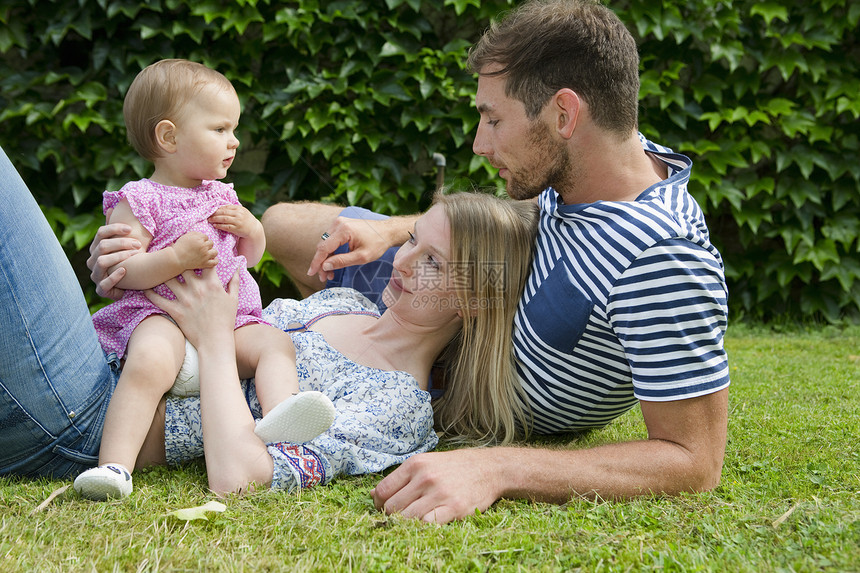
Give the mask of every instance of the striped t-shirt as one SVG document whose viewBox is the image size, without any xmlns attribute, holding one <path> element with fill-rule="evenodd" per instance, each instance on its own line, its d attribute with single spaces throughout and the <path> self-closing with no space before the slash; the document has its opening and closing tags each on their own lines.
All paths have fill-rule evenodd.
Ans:
<svg viewBox="0 0 860 573">
<path fill-rule="evenodd" d="M 551 187 L 539 196 L 541 216 L 532 271 L 515 319 L 514 342 L 518 371 L 534 416 L 534 432 L 549 433 L 603 426 L 641 400 L 664 401 L 695 397 L 717 391 L 729 385 L 729 372 L 722 339 L 727 325 L 727 293 L 721 256 L 711 243 L 701 209 L 687 190 L 692 160 L 641 138 L 644 147 L 666 162 L 670 177 L 643 192 L 635 201 L 566 205 Z"/>
</svg>

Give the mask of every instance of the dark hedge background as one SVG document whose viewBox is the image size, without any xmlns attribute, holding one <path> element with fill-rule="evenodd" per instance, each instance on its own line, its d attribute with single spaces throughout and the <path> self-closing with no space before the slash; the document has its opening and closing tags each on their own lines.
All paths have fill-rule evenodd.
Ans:
<svg viewBox="0 0 860 573">
<path fill-rule="evenodd" d="M 126 142 L 120 107 L 127 87 L 140 68 L 162 57 L 185 57 L 213 66 L 233 80 L 243 104 L 240 155 L 229 176 L 246 205 L 258 216 L 274 202 L 309 199 L 361 205 L 393 215 L 424 209 L 435 186 L 434 152 L 447 158 L 446 183 L 457 188 L 498 185 L 491 168 L 470 152 L 477 116 L 472 104 L 476 80 L 463 71 L 466 51 L 495 15 L 517 2 L 501 0 L 236 1 L 74 1 L 0 2 L 0 143 L 21 171 L 75 265 L 93 308 L 99 305 L 85 270 L 86 248 L 101 221 L 101 192 L 150 173 Z M 852 0 L 819 0 L 801 3 L 743 0 L 620 0 L 608 2 L 637 37 L 642 58 L 641 129 L 648 137 L 691 156 L 695 163 L 692 191 L 705 209 L 714 239 L 726 261 L 733 318 L 855 321 L 860 315 L 860 51 L 857 34 L 860 4 Z M 281 269 L 267 258 L 255 270 L 266 297 L 292 294 Z"/>
</svg>

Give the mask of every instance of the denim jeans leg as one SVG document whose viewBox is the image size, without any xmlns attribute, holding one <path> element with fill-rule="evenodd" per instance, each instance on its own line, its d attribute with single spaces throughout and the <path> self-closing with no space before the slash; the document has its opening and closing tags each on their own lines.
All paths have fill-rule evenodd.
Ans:
<svg viewBox="0 0 860 573">
<path fill-rule="evenodd" d="M 36 202 L 4 152 L 0 148 L 0 474 L 66 477 L 96 463 L 106 406 L 116 384 L 117 370 L 106 358 L 98 341 L 86 303 L 71 265 Z"/>
</svg>

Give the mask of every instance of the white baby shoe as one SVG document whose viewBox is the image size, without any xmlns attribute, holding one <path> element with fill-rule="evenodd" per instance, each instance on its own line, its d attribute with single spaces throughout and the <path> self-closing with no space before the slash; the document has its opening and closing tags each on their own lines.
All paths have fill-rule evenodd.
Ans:
<svg viewBox="0 0 860 573">
<path fill-rule="evenodd" d="M 82 496 L 92 500 L 103 501 L 109 498 L 125 498 L 133 491 L 132 478 L 129 471 L 123 466 L 119 464 L 110 463 L 86 470 L 74 480 L 74 489 Z"/>
<path fill-rule="evenodd" d="M 333 422 L 335 417 L 335 407 L 327 396 L 317 391 L 305 391 L 297 394 L 281 402 L 258 422 L 255 429 L 255 433 L 265 444 L 281 442 L 300 444 L 307 442 L 318 436 L 327 430 Z"/>
</svg>

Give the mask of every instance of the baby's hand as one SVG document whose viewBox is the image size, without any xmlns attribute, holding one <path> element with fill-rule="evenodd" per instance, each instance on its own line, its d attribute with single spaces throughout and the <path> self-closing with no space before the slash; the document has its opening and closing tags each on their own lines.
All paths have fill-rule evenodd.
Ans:
<svg viewBox="0 0 860 573">
<path fill-rule="evenodd" d="M 189 232 L 178 238 L 173 247 L 180 265 L 184 270 L 209 268 L 217 266 L 218 261 L 217 257 L 218 253 L 213 243 L 205 234 L 198 232 Z"/>
<path fill-rule="evenodd" d="M 245 207 L 231 204 L 220 207 L 208 220 L 216 229 L 231 233 L 241 238 L 247 238 L 261 231 L 262 225 L 258 219 Z"/>
</svg>

